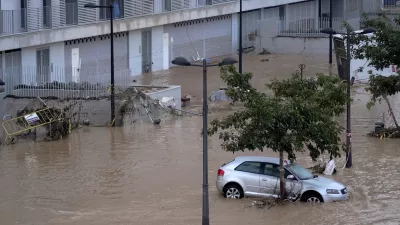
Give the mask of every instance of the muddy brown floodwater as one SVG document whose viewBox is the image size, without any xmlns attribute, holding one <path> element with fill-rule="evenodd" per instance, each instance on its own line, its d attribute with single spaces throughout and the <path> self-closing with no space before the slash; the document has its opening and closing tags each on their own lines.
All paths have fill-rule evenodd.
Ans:
<svg viewBox="0 0 400 225">
<path fill-rule="evenodd" d="M 199 134 L 202 126 L 201 117 L 182 117 L 178 119 L 164 121 L 161 126 L 153 126 L 146 122 L 122 128 L 83 128 L 74 132 L 67 138 L 56 142 L 44 143 L 23 143 L 0 147 L 0 224 L 47 225 L 54 224 L 89 225 L 129 225 L 188 225 L 201 223 L 202 142 Z M 400 224 L 400 218 L 400 173 L 398 168 L 400 161 L 399 140 L 381 140 L 367 137 L 365 133 L 372 128 L 379 112 L 384 111 L 384 107 L 378 107 L 370 111 L 366 110 L 365 106 L 368 96 L 360 87 L 353 91 L 355 101 L 352 107 L 354 167 L 350 169 L 343 169 L 344 159 L 337 159 L 338 173 L 333 177 L 348 186 L 352 197 L 348 202 L 326 204 L 315 206 L 299 203 L 265 209 L 247 208 L 253 200 L 247 199 L 234 201 L 224 199 L 215 189 L 215 181 L 217 170 L 220 165 L 236 156 L 221 150 L 219 140 L 215 137 L 210 138 L 209 145 L 210 209 L 211 225 L 258 224 L 346 224 L 359 225 L 376 224 Z M 255 73 L 254 83 L 258 88 L 272 77 L 286 77 L 296 68 L 298 63 L 305 63 L 307 67 L 305 73 L 309 75 L 318 71 L 327 72 L 327 66 L 323 57 L 285 56 L 266 56 L 272 59 L 268 62 L 260 62 L 260 57 L 246 57 L 245 69 Z M 201 71 L 197 68 L 174 68 L 169 75 L 161 73 L 151 78 L 144 76 L 142 82 L 150 82 L 183 84 L 183 92 L 199 97 L 201 91 Z M 209 91 L 215 90 L 223 85 L 219 79 L 217 70 L 210 70 Z M 306 155 L 299 155 L 300 164 L 310 166 L 311 162 Z M 275 156 L 270 152 L 255 152 L 256 155 Z M 345 118 L 339 118 L 342 123 Z"/>
</svg>

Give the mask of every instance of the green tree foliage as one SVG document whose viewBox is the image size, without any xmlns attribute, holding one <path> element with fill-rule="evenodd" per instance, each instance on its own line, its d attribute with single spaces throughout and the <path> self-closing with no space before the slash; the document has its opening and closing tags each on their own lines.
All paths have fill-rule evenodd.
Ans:
<svg viewBox="0 0 400 225">
<path fill-rule="evenodd" d="M 369 86 L 365 89 L 372 94 L 371 99 L 367 104 L 367 108 L 369 109 L 378 101 L 379 103 L 383 99 L 387 104 L 391 115 L 397 129 L 400 129 L 399 125 L 395 116 L 393 112 L 393 109 L 387 96 L 391 96 L 397 94 L 400 90 L 400 76 L 399 74 L 395 74 L 388 77 L 383 77 L 385 76 L 371 74 L 369 82 Z"/>
<path fill-rule="evenodd" d="M 370 37 L 359 35 L 351 38 L 352 46 L 352 54 L 355 59 L 365 59 L 369 61 L 369 66 L 372 66 L 378 70 L 390 67 L 392 65 L 400 65 L 400 17 L 394 17 L 391 15 L 381 14 L 375 18 L 370 18 L 364 15 L 363 27 L 372 27 L 378 30 L 376 34 Z M 369 82 L 369 86 L 366 90 L 372 93 L 371 100 L 367 105 L 368 109 L 378 101 L 379 103 L 383 98 L 388 105 L 389 110 L 397 128 L 399 128 L 399 126 L 388 98 L 388 96 L 394 95 L 400 92 L 400 84 L 399 86 L 400 77 L 397 73 L 387 77 L 371 73 Z"/>
<path fill-rule="evenodd" d="M 221 77 L 227 85 L 227 95 L 235 102 L 244 102 L 244 108 L 222 119 L 216 119 L 212 121 L 209 131 L 210 136 L 219 133 L 219 138 L 223 141 L 222 148 L 227 151 L 234 152 L 249 150 L 249 151 L 270 149 L 275 152 L 279 152 L 281 159 L 281 167 L 283 167 L 282 159 L 285 152 L 291 160 L 295 160 L 297 152 L 304 152 L 308 149 L 310 157 L 315 161 L 322 153 L 327 153 L 335 157 L 339 157 L 342 144 L 339 136 L 343 129 L 334 117 L 345 111 L 345 105 L 348 100 L 345 89 L 339 78 L 323 75 L 319 75 L 315 78 L 302 79 L 299 75 L 295 74 L 289 79 L 279 81 L 275 80 L 266 86 L 273 91 L 274 96 L 268 96 L 252 87 L 250 81 L 252 77 L 251 73 L 239 74 L 232 65 L 231 67 L 221 68 Z M 281 169 L 281 196 L 283 196 L 283 173 Z"/>
</svg>

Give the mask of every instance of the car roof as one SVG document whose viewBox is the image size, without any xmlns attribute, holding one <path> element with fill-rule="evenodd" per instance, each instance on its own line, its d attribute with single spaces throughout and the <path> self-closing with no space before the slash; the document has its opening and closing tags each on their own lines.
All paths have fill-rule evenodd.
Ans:
<svg viewBox="0 0 400 225">
<path fill-rule="evenodd" d="M 252 161 L 265 162 L 270 163 L 279 164 L 279 158 L 277 157 L 272 157 L 254 156 L 240 156 L 235 158 L 235 161 Z"/>
</svg>

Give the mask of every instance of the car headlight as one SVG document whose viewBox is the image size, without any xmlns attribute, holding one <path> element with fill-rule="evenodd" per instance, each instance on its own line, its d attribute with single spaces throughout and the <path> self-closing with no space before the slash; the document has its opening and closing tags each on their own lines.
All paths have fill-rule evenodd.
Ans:
<svg viewBox="0 0 400 225">
<path fill-rule="evenodd" d="M 326 190 L 327 194 L 340 194 L 339 190 L 333 189 L 328 189 Z"/>
</svg>

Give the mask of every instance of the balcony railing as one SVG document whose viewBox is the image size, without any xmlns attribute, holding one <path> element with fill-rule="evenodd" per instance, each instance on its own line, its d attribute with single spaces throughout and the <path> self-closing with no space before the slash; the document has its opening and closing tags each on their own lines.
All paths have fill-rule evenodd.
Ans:
<svg viewBox="0 0 400 225">
<path fill-rule="evenodd" d="M 0 36 L 10 35 L 31 32 L 35 32 L 48 29 L 60 28 L 70 26 L 90 24 L 99 22 L 109 18 L 106 14 L 98 11 L 102 9 L 89 9 L 83 7 L 86 2 L 95 2 L 95 0 L 88 0 L 84 1 L 79 1 L 76 3 L 66 3 L 60 0 L 60 4 L 55 6 L 46 6 L 39 8 L 33 8 L 14 10 L 0 10 Z M 125 0 L 123 5 L 120 9 L 119 17 L 116 19 L 131 18 L 160 13 L 170 11 L 175 11 L 208 6 L 239 1 L 237 0 Z"/>
</svg>

